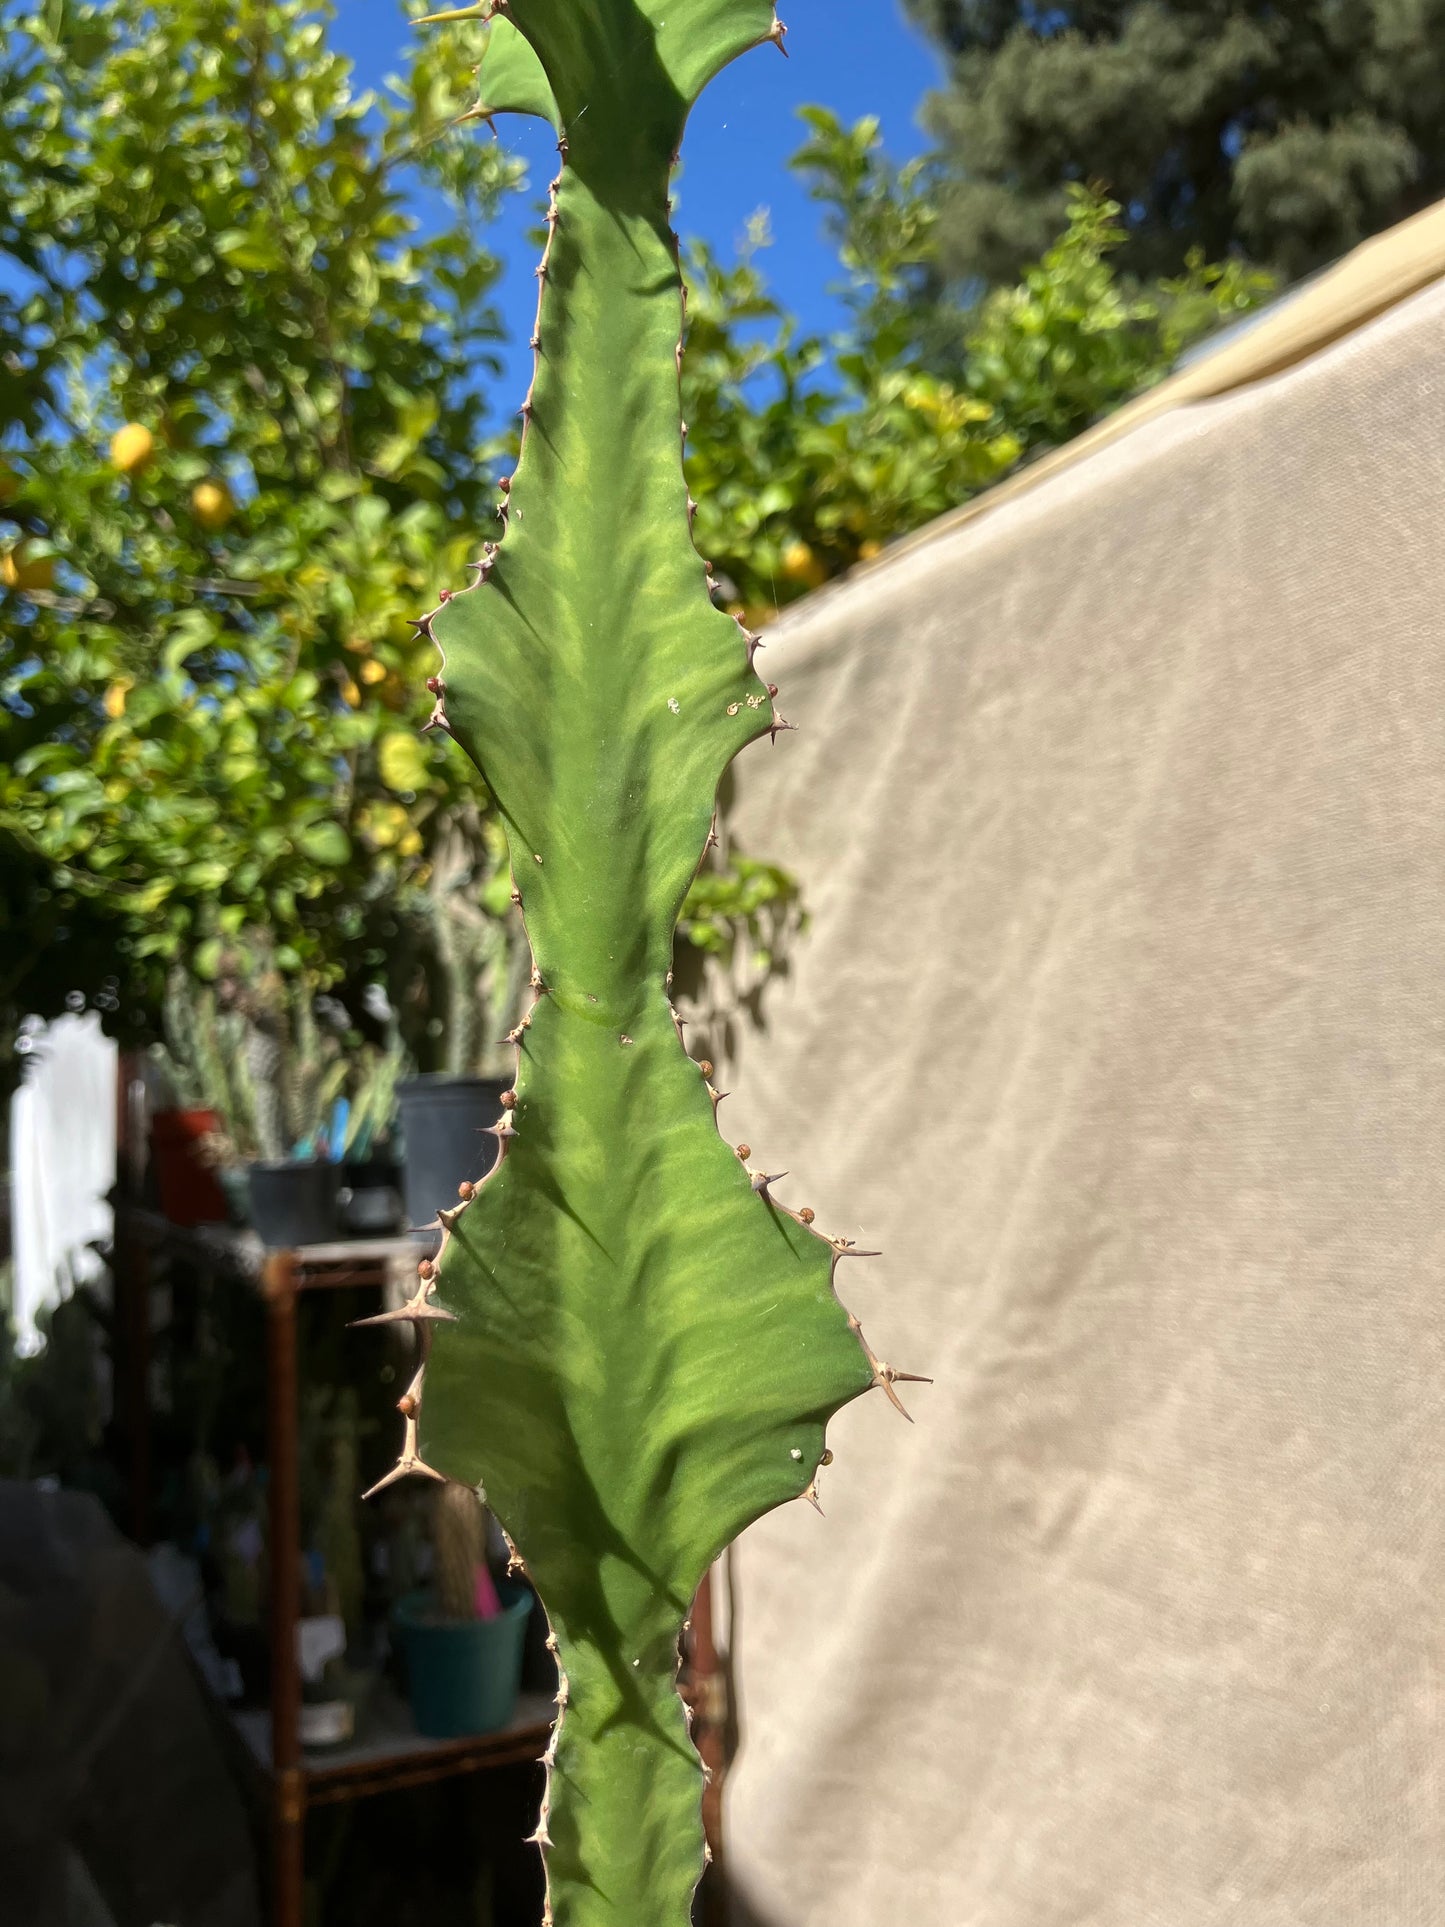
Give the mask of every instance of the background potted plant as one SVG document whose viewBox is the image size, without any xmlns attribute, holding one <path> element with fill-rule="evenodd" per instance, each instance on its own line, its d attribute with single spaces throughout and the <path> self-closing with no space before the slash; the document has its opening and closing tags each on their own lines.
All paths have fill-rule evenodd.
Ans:
<svg viewBox="0 0 1445 1927">
<path fill-rule="evenodd" d="M 430 1590 L 411 1593 L 397 1602 L 395 1617 L 405 1662 L 412 1713 L 419 1732 L 432 1737 L 457 1737 L 499 1729 L 513 1716 L 520 1686 L 525 1638 L 533 1604 L 531 1590 L 506 1578 L 494 1579 L 486 1554 L 486 1510 L 476 1493 L 465 1485 L 441 1484 L 433 1499 L 433 1583 Z"/>
<path fill-rule="evenodd" d="M 397 1086 L 407 1059 L 392 1021 L 385 1047 L 363 1046 L 355 1061 L 342 1135 L 340 1211 L 342 1226 L 355 1236 L 377 1236 L 395 1232 L 402 1220 L 402 1169 L 392 1146 Z"/>
<path fill-rule="evenodd" d="M 162 1008 L 163 1043 L 153 1047 L 150 1056 L 158 1094 L 163 1100 L 151 1115 L 152 1164 L 160 1209 L 170 1222 L 183 1226 L 224 1222 L 228 1216 L 228 1200 L 207 1147 L 221 1129 L 231 1101 L 231 1080 L 214 995 L 179 966 L 169 973 Z"/>
<path fill-rule="evenodd" d="M 168 979 L 164 1044 L 151 1052 L 159 1083 L 191 1108 L 161 1113 L 169 1128 L 156 1134 L 158 1150 L 190 1160 L 179 1179 L 161 1170 L 162 1199 L 179 1197 L 184 1222 L 219 1221 L 251 1222 L 268 1246 L 297 1245 L 328 1241 L 342 1229 L 339 1200 L 345 1181 L 347 1228 L 373 1233 L 394 1230 L 400 1213 L 398 1169 L 389 1149 L 398 1080 L 407 1060 L 394 1020 L 387 1013 L 382 1043 L 360 1042 L 344 1007 L 278 970 L 269 937 L 252 931 L 221 954 L 215 983 L 203 983 L 180 967 Z"/>
<path fill-rule="evenodd" d="M 292 1246 L 324 1242 L 338 1235 L 339 1156 L 345 1115 L 337 1110 L 347 1083 L 348 1067 L 336 1026 L 320 1023 L 310 987 L 284 976 L 276 966 L 269 937 L 254 936 L 224 959 L 217 994 L 223 1006 L 243 1021 L 242 1042 L 234 1067 L 233 1141 L 227 1163 L 245 1160 L 250 1221 L 267 1246 Z"/>
<path fill-rule="evenodd" d="M 405 1165 L 407 1222 L 414 1227 L 429 1224 L 463 1181 L 478 1181 L 494 1163 L 496 1144 L 484 1134 L 502 1117 L 501 1093 L 510 1085 L 510 1052 L 503 1040 L 524 1007 L 530 970 L 530 952 L 511 912 L 511 883 L 500 830 L 471 803 L 453 809 L 435 835 L 432 866 L 424 888 L 411 894 L 406 920 L 409 958 L 399 959 L 397 973 L 408 983 L 408 1014 L 417 1033 L 416 1056 L 425 1069 L 399 1083 L 397 1091 Z"/>
</svg>

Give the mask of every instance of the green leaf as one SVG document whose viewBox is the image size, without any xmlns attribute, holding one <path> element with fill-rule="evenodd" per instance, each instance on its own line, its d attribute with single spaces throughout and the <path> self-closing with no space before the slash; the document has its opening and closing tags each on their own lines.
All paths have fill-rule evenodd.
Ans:
<svg viewBox="0 0 1445 1927">
<path fill-rule="evenodd" d="M 387 788 L 397 793 L 410 794 L 424 787 L 429 777 L 429 761 L 421 744 L 413 733 L 406 730 L 391 730 L 383 736 L 378 747 L 378 763 L 381 776 Z"/>
<path fill-rule="evenodd" d="M 350 839 L 340 824 L 333 821 L 322 821 L 308 825 L 296 834 L 296 843 L 301 852 L 315 862 L 330 867 L 340 867 L 349 861 L 351 853 Z"/>
<path fill-rule="evenodd" d="M 220 938 L 211 938 L 202 942 L 192 953 L 191 966 L 196 975 L 205 981 L 212 981 L 218 976 L 224 952 L 224 947 Z"/>
</svg>

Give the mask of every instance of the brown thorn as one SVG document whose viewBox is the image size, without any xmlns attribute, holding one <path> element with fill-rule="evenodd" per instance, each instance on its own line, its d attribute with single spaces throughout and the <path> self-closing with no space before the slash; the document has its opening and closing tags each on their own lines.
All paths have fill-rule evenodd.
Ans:
<svg viewBox="0 0 1445 1927">
<path fill-rule="evenodd" d="M 913 1423 L 912 1417 L 894 1390 L 891 1376 L 886 1366 L 879 1366 L 875 1363 L 874 1384 L 881 1387 L 892 1404 L 909 1423 Z"/>
<path fill-rule="evenodd" d="M 364 1328 L 406 1323 L 457 1322 L 455 1315 L 440 1307 L 429 1304 L 420 1304 L 414 1299 L 399 1308 L 351 1321 L 348 1328 Z"/>
<path fill-rule="evenodd" d="M 820 1516 L 824 1517 L 817 1490 L 816 1474 L 800 1496 L 813 1506 Z"/>
<path fill-rule="evenodd" d="M 415 1473 L 444 1483 L 444 1477 L 418 1460 L 408 1465 L 400 1462 L 362 1495 L 362 1502 L 368 1501 L 390 1486 Z"/>
<path fill-rule="evenodd" d="M 417 1448 L 418 1444 L 417 1418 L 409 1413 L 404 1420 L 405 1427 L 403 1448 L 396 1465 L 362 1496 L 366 1501 L 390 1485 L 412 1475 L 422 1476 L 438 1482 L 445 1482 L 445 1477 L 420 1459 Z"/>
</svg>

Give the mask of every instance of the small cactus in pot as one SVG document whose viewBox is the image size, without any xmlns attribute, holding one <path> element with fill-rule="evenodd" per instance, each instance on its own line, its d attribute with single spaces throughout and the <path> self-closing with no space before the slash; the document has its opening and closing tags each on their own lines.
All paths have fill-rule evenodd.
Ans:
<svg viewBox="0 0 1445 1927">
<path fill-rule="evenodd" d="M 432 1588 L 400 1601 L 396 1617 L 404 1653 L 414 1718 L 421 1733 L 448 1738 L 491 1731 L 507 1723 L 515 1707 L 521 1676 L 526 1631 L 533 1604 L 531 1590 L 508 1579 L 497 1587 L 487 1561 L 485 1509 L 478 1495 L 465 1485 L 440 1484 L 432 1503 Z"/>
</svg>

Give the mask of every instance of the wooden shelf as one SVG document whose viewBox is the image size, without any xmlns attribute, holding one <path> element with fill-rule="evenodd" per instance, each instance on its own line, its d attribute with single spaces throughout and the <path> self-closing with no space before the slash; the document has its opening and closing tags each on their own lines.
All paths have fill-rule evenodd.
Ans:
<svg viewBox="0 0 1445 1927">
<path fill-rule="evenodd" d="M 148 1542 L 150 1459 L 147 1384 L 150 1350 L 149 1274 L 156 1258 L 176 1256 L 256 1291 L 264 1305 L 266 1322 L 267 1442 L 269 1541 L 273 1550 L 300 1546 L 297 1306 L 302 1292 L 348 1289 L 382 1305 L 398 1305 L 415 1289 L 418 1263 L 440 1241 L 421 1233 L 392 1238 L 337 1241 L 285 1250 L 268 1249 L 253 1233 L 226 1226 L 174 1227 L 156 1212 L 124 1203 L 116 1209 L 115 1264 L 117 1302 L 126 1355 L 125 1409 L 130 1440 L 135 1532 L 140 1543 Z M 232 1719 L 246 1755 L 264 1776 L 272 1818 L 272 1927 L 302 1927 L 304 1916 L 304 1826 L 307 1807 L 337 1803 L 541 1756 L 554 1709 L 551 1700 L 527 1695 L 513 1724 L 500 1733 L 444 1742 L 417 1735 L 402 1709 L 354 1746 L 305 1754 L 300 1744 L 301 1681 L 296 1662 L 296 1626 L 300 1611 L 298 1560 L 274 1555 L 269 1562 L 269 1642 L 273 1701 L 269 1709 Z"/>
<path fill-rule="evenodd" d="M 385 1287 L 394 1280 L 412 1285 L 416 1262 L 440 1246 L 439 1228 L 384 1238 L 355 1238 L 297 1247 L 288 1253 L 293 1269 L 293 1290 L 351 1287 Z M 117 1233 L 143 1248 L 189 1258 L 217 1272 L 242 1278 L 261 1288 L 269 1251 L 254 1231 L 225 1225 L 174 1226 L 155 1211 L 122 1203 L 116 1207 Z"/>
<path fill-rule="evenodd" d="M 388 1695 L 369 1717 L 362 1738 L 345 1745 L 303 1752 L 299 1765 L 306 1784 L 306 1805 L 334 1804 L 505 1764 L 537 1760 L 546 1746 L 556 1704 L 549 1695 L 533 1692 L 520 1695 L 513 1719 L 496 1732 L 453 1739 L 430 1738 L 416 1731 L 403 1703 Z M 231 1718 L 257 1768 L 268 1776 L 273 1771 L 272 1712 L 266 1708 L 231 1713 Z"/>
</svg>

